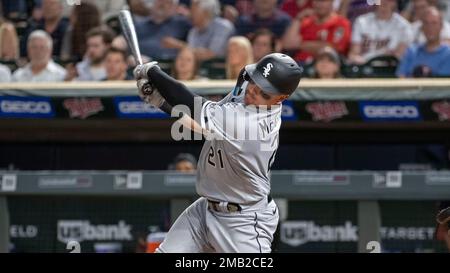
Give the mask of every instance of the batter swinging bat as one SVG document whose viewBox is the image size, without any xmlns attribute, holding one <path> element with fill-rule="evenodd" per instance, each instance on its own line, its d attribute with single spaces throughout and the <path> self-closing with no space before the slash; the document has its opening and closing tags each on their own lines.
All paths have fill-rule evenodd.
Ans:
<svg viewBox="0 0 450 273">
<path fill-rule="evenodd" d="M 138 43 L 137 35 L 131 14 L 128 10 L 121 10 L 119 14 L 119 20 L 121 25 L 122 31 L 122 32 L 133 55 L 135 59 L 139 65 L 142 65 L 143 63 Z"/>
</svg>

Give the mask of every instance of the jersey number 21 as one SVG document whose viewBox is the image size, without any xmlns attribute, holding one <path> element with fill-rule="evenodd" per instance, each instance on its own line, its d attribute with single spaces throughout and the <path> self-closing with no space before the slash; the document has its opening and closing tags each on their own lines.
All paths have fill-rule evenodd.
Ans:
<svg viewBox="0 0 450 273">
<path fill-rule="evenodd" d="M 223 169 L 224 167 L 222 152 L 222 150 L 218 149 L 217 152 L 217 156 L 216 158 L 216 152 L 215 152 L 213 147 L 210 147 L 209 152 L 208 159 L 208 163 L 214 167 L 216 167 L 217 164 L 215 163 L 217 162 L 216 159 L 217 157 L 218 158 L 219 167 Z"/>
</svg>

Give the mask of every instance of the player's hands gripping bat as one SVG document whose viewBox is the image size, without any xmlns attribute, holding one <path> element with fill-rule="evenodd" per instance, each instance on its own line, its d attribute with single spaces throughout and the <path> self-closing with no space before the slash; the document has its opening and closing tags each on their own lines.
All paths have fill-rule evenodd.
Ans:
<svg viewBox="0 0 450 273">
<path fill-rule="evenodd" d="M 142 65 L 138 65 L 134 70 L 133 72 L 135 79 L 139 82 L 137 82 L 140 98 L 147 102 L 151 100 L 148 99 L 144 99 L 143 97 L 153 97 L 153 93 L 155 88 L 148 77 L 148 70 L 155 66 L 157 66 L 157 62 L 150 62 Z M 155 106 L 157 106 L 153 103 L 150 103 Z"/>
<path fill-rule="evenodd" d="M 134 76 L 136 80 L 145 79 L 149 80 L 148 75 L 148 71 L 152 68 L 156 66 L 157 66 L 158 62 L 154 61 L 140 65 L 136 66 L 136 67 L 133 72 Z"/>
<path fill-rule="evenodd" d="M 154 106 L 158 108 L 162 108 L 165 102 L 164 98 L 160 95 L 157 89 L 152 86 L 150 82 L 146 79 L 140 79 L 137 81 L 138 93 L 140 98 L 145 102 Z"/>
<path fill-rule="evenodd" d="M 132 18 L 131 13 L 127 10 L 122 10 L 119 14 L 119 20 L 122 28 L 122 32 L 133 55 L 138 64 L 134 71 L 134 75 L 137 81 L 138 88 L 139 92 L 139 96 L 146 102 L 151 104 L 159 108 L 167 113 L 171 112 L 172 107 L 165 102 L 165 101 L 149 80 L 147 74 L 148 70 L 153 66 L 157 65 L 157 62 L 150 62 L 143 65 L 142 57 L 140 51 L 136 32 L 134 24 Z"/>
</svg>

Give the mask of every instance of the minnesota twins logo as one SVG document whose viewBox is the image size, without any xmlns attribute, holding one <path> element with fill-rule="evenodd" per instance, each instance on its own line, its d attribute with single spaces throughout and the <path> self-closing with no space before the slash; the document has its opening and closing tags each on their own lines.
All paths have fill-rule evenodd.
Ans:
<svg viewBox="0 0 450 273">
<path fill-rule="evenodd" d="M 273 64 L 271 63 L 269 63 L 265 66 L 267 67 L 262 68 L 264 69 L 263 75 L 266 79 L 269 76 L 270 72 L 273 67 Z"/>
</svg>

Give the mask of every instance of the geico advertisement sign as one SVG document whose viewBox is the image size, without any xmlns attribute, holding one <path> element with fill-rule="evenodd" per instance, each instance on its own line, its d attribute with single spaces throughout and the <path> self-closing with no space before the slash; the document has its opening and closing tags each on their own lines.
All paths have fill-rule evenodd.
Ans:
<svg viewBox="0 0 450 273">
<path fill-rule="evenodd" d="M 61 220 L 57 222 L 57 235 L 58 241 L 65 243 L 72 241 L 77 241 L 77 242 L 98 240 L 99 241 L 107 240 L 120 241 L 129 241 L 133 239 L 131 232 L 132 226 L 125 223 L 125 221 L 121 220 L 117 224 L 107 225 L 92 225 L 89 221 L 85 220 Z"/>
<path fill-rule="evenodd" d="M 8 96 L 0 98 L 0 116 L 7 117 L 46 117 L 46 118 L 54 116 L 54 112 L 49 98 L 39 97 L 19 97 Z"/>
<path fill-rule="evenodd" d="M 296 247 L 311 242 L 357 242 L 358 238 L 358 228 L 351 221 L 347 221 L 342 225 L 322 225 L 324 226 L 318 225 L 313 221 L 288 221 L 282 223 L 280 231 L 281 241 L 291 246 Z M 380 238 L 383 240 L 403 240 L 416 241 L 433 240 L 435 227 L 380 227 Z"/>
<path fill-rule="evenodd" d="M 125 96 L 121 97 L 115 97 L 114 102 L 116 109 L 116 114 L 121 118 L 161 118 L 169 116 L 157 108 L 153 106 L 143 102 L 139 97 L 133 96 Z"/>
<path fill-rule="evenodd" d="M 416 121 L 421 119 L 421 115 L 420 113 L 418 104 L 415 102 L 360 102 L 359 106 L 364 120 L 369 121 L 408 121 Z"/>
</svg>

